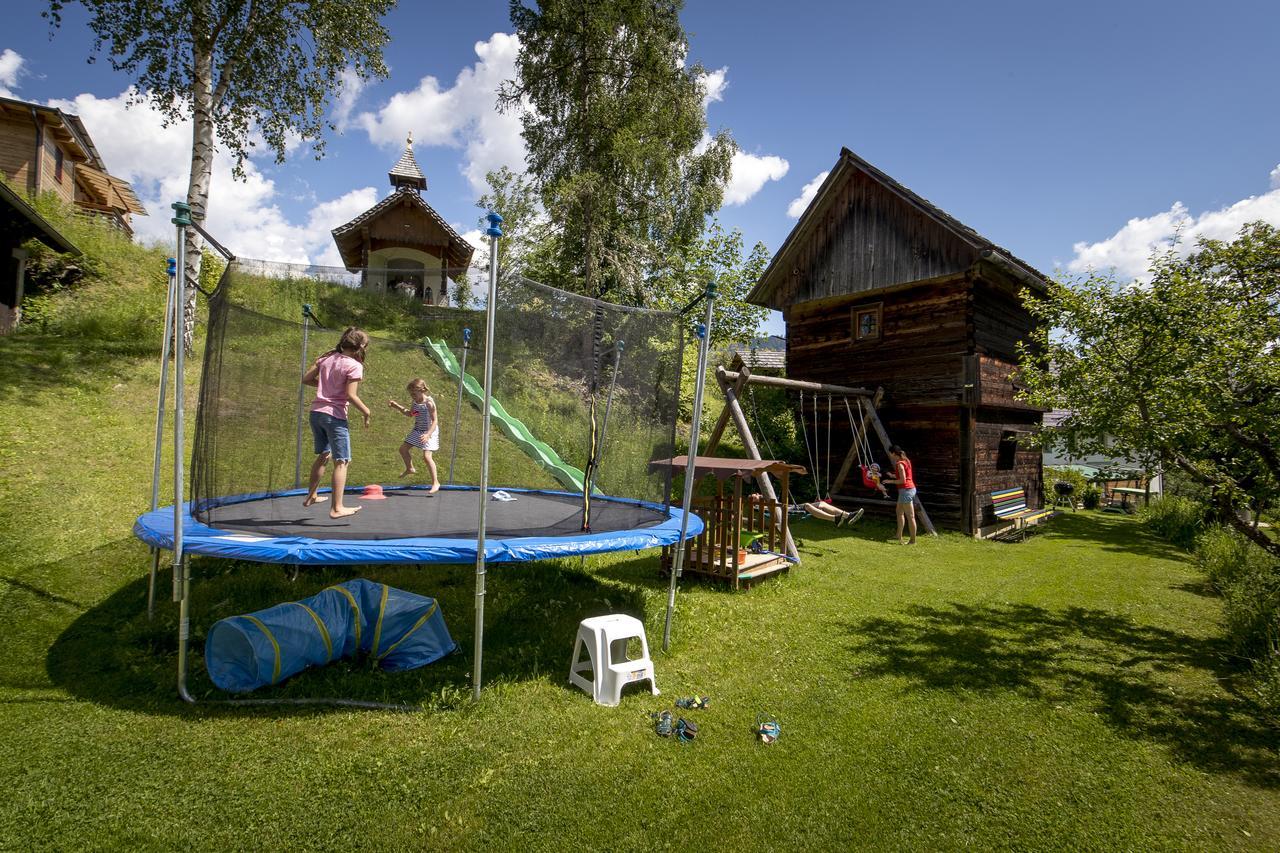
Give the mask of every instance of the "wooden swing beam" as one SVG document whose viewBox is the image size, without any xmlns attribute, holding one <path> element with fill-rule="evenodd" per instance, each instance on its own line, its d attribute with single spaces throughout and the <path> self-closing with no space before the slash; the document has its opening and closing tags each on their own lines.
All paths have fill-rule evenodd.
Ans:
<svg viewBox="0 0 1280 853">
<path fill-rule="evenodd" d="M 883 388 L 873 393 L 867 389 L 775 377 L 753 375 L 747 367 L 738 372 L 728 371 L 722 366 L 717 366 L 716 377 L 726 400 L 726 405 L 712 432 L 705 454 L 712 456 L 731 417 L 743 440 L 744 447 L 750 459 L 763 460 L 738 399 L 739 393 L 750 383 L 767 386 L 840 395 L 868 397 L 869 407 L 863 418 L 864 425 L 868 420 L 887 454 L 892 443 L 878 415 L 876 405 L 883 397 Z M 927 533 L 937 535 L 933 524 L 918 495 L 914 498 L 914 506 Z M 762 492 L 773 501 L 778 500 L 767 473 L 756 476 Z M 857 447 L 856 443 L 847 456 L 837 480 L 842 486 Z M 786 543 L 789 555 L 799 559 L 788 531 Z"/>
</svg>

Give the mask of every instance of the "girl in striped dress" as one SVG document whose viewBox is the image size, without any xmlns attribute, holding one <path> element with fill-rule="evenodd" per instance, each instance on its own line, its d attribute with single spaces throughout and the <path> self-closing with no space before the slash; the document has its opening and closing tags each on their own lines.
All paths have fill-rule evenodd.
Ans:
<svg viewBox="0 0 1280 853">
<path fill-rule="evenodd" d="M 422 451 L 424 461 L 431 475 L 432 483 L 430 493 L 434 494 L 440 487 L 436 465 L 432 453 L 439 449 L 439 431 L 436 406 L 425 381 L 416 377 L 406 387 L 413 402 L 408 408 L 393 400 L 388 401 L 391 408 L 415 420 L 413 426 L 398 450 L 405 466 L 401 478 L 416 474 L 412 454 L 415 449 Z"/>
</svg>

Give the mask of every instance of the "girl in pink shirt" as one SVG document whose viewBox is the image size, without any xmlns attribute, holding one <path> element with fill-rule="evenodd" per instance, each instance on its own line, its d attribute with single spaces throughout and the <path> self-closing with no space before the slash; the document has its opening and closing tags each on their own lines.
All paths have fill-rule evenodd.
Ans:
<svg viewBox="0 0 1280 853">
<path fill-rule="evenodd" d="M 355 514 L 361 507 L 346 507 L 343 502 L 348 466 L 351 460 L 350 440 L 348 422 L 348 404 L 362 413 L 365 428 L 370 424 L 370 411 L 358 395 L 358 386 L 363 377 L 365 355 L 369 342 L 369 336 L 357 327 L 348 327 L 343 333 L 336 348 L 318 358 L 302 379 L 303 384 L 317 387 L 316 397 L 311 407 L 310 418 L 316 456 L 311 468 L 308 494 L 303 505 L 307 507 L 328 499 L 317 494 L 319 484 L 330 457 L 334 463 L 331 492 L 333 499 L 328 515 L 336 519 Z"/>
</svg>

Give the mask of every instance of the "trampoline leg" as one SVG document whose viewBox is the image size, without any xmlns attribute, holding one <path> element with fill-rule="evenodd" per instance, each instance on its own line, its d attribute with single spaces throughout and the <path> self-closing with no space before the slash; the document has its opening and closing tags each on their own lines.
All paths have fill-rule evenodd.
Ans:
<svg viewBox="0 0 1280 853">
<path fill-rule="evenodd" d="M 196 701 L 190 694 L 187 687 L 188 653 L 190 630 L 189 598 L 190 588 L 190 580 L 189 561 L 184 558 L 179 566 L 175 567 L 176 571 L 182 575 L 182 591 L 179 604 L 178 664 L 177 683 L 178 695 L 184 701 L 194 705 Z"/>
<path fill-rule="evenodd" d="M 153 619 L 158 569 L 160 560 L 160 552 L 158 548 L 153 548 L 152 551 L 153 560 L 149 576 L 147 606 L 147 612 L 148 620 Z"/>
</svg>

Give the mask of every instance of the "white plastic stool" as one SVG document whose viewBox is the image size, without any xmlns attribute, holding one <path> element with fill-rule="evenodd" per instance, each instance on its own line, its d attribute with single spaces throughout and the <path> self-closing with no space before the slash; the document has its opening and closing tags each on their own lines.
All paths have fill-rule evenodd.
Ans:
<svg viewBox="0 0 1280 853">
<path fill-rule="evenodd" d="M 659 695 L 642 623 L 633 617 L 619 614 L 584 619 L 580 624 L 571 661 L 569 681 L 591 695 L 597 704 L 615 706 L 619 704 L 622 687 L 632 682 L 649 680 L 653 695 Z M 641 658 L 627 660 L 627 641 L 638 637 L 641 647 Z M 580 673 L 590 669 L 594 678 L 590 681 Z M 580 654 L 585 647 L 588 657 L 581 660 Z"/>
</svg>

